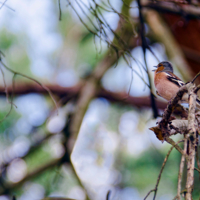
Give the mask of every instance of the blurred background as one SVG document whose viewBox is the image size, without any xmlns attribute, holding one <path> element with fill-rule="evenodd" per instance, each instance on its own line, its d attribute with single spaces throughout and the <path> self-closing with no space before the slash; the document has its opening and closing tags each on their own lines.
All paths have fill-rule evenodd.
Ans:
<svg viewBox="0 0 200 200">
<path fill-rule="evenodd" d="M 0 96 L 0 200 L 9 200 L 14 197 L 18 200 L 37 200 L 46 197 L 58 197 L 78 199 L 104 200 L 138 200 L 143 199 L 149 191 L 155 187 L 159 172 L 170 145 L 159 141 L 149 128 L 155 125 L 167 103 L 158 97 L 154 99 L 155 90 L 153 83 L 153 66 L 164 60 L 170 61 L 174 66 L 175 73 L 185 81 L 189 81 L 193 75 L 199 71 L 200 42 L 198 33 L 200 29 L 198 3 L 183 1 L 163 1 L 144 2 L 127 0 L 76 0 L 70 1 L 28 0 L 9 0 L 0 2 L 0 49 L 1 53 Z M 173 199 L 176 195 L 177 181 L 180 158 L 180 154 L 173 150 L 165 167 L 158 190 L 157 199 L 162 200 Z M 194 191 L 194 199 L 199 196 L 198 187 Z M 21 75 L 23 74 L 37 80 L 40 84 Z M 142 5 L 142 18 L 138 6 L 138 2 Z M 47 92 L 46 87 L 51 90 L 52 96 Z M 199 184 L 198 175 L 195 171 L 196 180 Z M 178 140 L 181 136 L 177 136 L 173 139 Z M 83 98 L 88 98 L 85 104 Z M 54 103 L 54 99 L 57 103 L 57 109 Z M 151 193 L 149 200 L 153 197 Z"/>
</svg>

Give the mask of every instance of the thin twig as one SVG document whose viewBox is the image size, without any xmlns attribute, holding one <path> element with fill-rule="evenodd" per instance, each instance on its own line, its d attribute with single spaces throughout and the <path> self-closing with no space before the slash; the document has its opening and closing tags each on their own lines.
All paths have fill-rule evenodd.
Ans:
<svg viewBox="0 0 200 200">
<path fill-rule="evenodd" d="M 33 81 L 39 85 L 45 90 L 47 91 L 53 102 L 56 108 L 58 114 L 58 108 L 57 103 L 54 97 L 53 96 L 53 95 L 49 89 L 50 88 L 48 88 L 44 85 L 35 79 L 21 73 L 17 72 L 6 66 L 6 63 L 5 65 L 1 59 L 0 62 L 4 68 L 5 68 L 9 71 L 13 73 L 14 75 L 18 75 L 24 77 Z"/>
<path fill-rule="evenodd" d="M 61 7 L 60 2 L 60 0 L 58 0 L 59 12 L 59 21 L 61 21 L 62 15 Z"/>
<path fill-rule="evenodd" d="M 172 140 L 173 139 L 166 137 L 168 138 L 165 138 L 166 141 L 174 147 L 177 149 L 175 150 L 178 150 L 181 154 L 185 156 L 186 160 L 188 160 L 188 155 L 183 153 L 185 152 L 180 148 L 182 147 L 178 146 L 179 145 Z"/>
<path fill-rule="evenodd" d="M 110 189 L 107 193 L 106 198 L 106 200 L 110 200 L 111 193 Z"/>
<path fill-rule="evenodd" d="M 187 140 L 185 137 L 184 142 L 184 149 L 183 151 L 185 155 L 182 155 L 179 169 L 178 182 L 177 195 L 177 199 L 180 200 L 181 200 L 181 196 L 180 195 L 181 191 L 181 187 L 182 177 L 184 167 L 185 159 L 186 152 L 187 148 Z"/>
<path fill-rule="evenodd" d="M 3 6 L 4 6 L 7 1 L 8 0 L 5 0 L 0 7 L 0 11 L 1 10 Z"/>
<path fill-rule="evenodd" d="M 148 47 L 145 35 L 145 33 L 144 20 L 142 12 L 142 8 L 140 0 L 137 0 L 139 11 L 140 28 L 140 32 L 142 43 L 143 55 L 146 69 L 148 77 L 149 84 L 150 86 L 150 91 L 152 87 L 152 86 L 150 74 L 148 72 L 148 68 L 146 60 L 146 48 Z M 158 112 L 157 107 L 155 102 L 155 98 L 153 94 L 151 92 L 150 95 L 151 101 L 153 113 L 154 114 L 154 118 L 157 118 L 158 116 Z"/>
<path fill-rule="evenodd" d="M 193 79 L 191 82 L 194 83 L 194 82 L 200 75 L 200 71 Z"/>
<path fill-rule="evenodd" d="M 3 6 L 9 9 L 14 12 L 15 12 L 15 10 L 9 6 L 4 3 L 6 2 L 4 2 L 2 3 L 1 1 L 0 4 L 4 4 Z"/>
<path fill-rule="evenodd" d="M 194 93 L 196 93 L 197 95 L 197 93 L 200 89 L 200 85 L 199 85 L 195 88 Z"/>
<path fill-rule="evenodd" d="M 172 199 L 174 200 L 178 199 L 178 195 L 177 195 Z"/>
<path fill-rule="evenodd" d="M 153 192 L 155 192 L 155 189 L 153 189 L 149 191 L 145 197 L 144 200 L 146 200 L 149 195 Z"/>
<path fill-rule="evenodd" d="M 79 95 L 75 109 L 75 110 L 70 127 L 70 130 L 74 137 L 72 138 L 71 138 L 73 142 L 72 143 L 74 142 L 78 135 L 81 124 L 86 111 L 90 102 L 96 95 L 96 93 L 99 87 L 99 82 L 106 71 L 117 62 L 119 58 L 123 55 L 125 51 L 122 48 L 122 52 L 117 49 L 119 56 L 115 55 L 116 50 L 112 48 L 110 48 L 110 54 L 109 54 L 102 59 L 96 67 L 91 76 L 80 92 Z M 124 43 L 130 45 L 128 49 L 129 52 L 133 47 L 132 41 L 130 41 L 132 34 L 132 30 L 128 29 L 131 27 L 127 26 L 124 26 L 124 29 L 121 29 L 121 25 L 119 23 L 124 23 L 123 19 L 122 21 L 118 23 L 118 26 L 117 31 L 116 29 L 117 36 L 120 32 L 122 37 L 121 40 L 126 42 Z M 122 13 L 129 14 L 129 10 L 123 6 L 122 7 Z M 112 43 L 117 43 L 114 41 L 118 40 L 116 35 Z"/>
<path fill-rule="evenodd" d="M 6 96 L 6 98 L 9 104 L 12 104 L 16 107 L 18 107 L 14 104 L 13 103 L 13 102 L 9 100 L 9 95 L 6 82 L 5 77 L 5 75 L 3 70 L 0 66 L 0 70 L 1 72 L 4 85 Z"/>
<path fill-rule="evenodd" d="M 163 163 L 158 177 L 157 180 L 155 188 L 149 191 L 147 195 L 145 196 L 144 200 L 146 200 L 148 196 L 149 196 L 151 192 L 154 192 L 154 195 L 153 200 L 155 200 L 158 188 L 159 183 L 161 178 L 162 173 L 166 164 L 170 154 L 174 147 L 176 148 L 176 144 L 177 145 L 185 140 L 181 140 L 179 141 L 172 146 L 168 152 L 165 158 Z"/>
<path fill-rule="evenodd" d="M 200 173 L 200 169 L 199 169 L 195 167 L 194 169 Z"/>
<path fill-rule="evenodd" d="M 12 110 L 13 106 L 14 105 L 17 109 L 17 107 L 13 102 L 13 93 L 11 96 L 11 100 L 9 100 L 9 94 L 6 82 L 4 73 L 2 68 L 0 65 L 0 70 L 1 72 L 4 85 L 6 96 L 6 98 L 8 102 L 10 105 L 9 111 L 7 113 L 0 121 L 0 123 L 6 119 L 10 114 Z M 14 73 L 13 79 L 14 81 L 15 75 Z"/>
<path fill-rule="evenodd" d="M 17 107 L 13 102 L 14 96 L 15 84 L 15 80 L 16 74 L 14 74 L 12 80 L 12 91 L 10 108 L 8 112 L 4 117 L 4 118 L 0 120 L 0 123 L 6 119 L 10 114 L 12 110 L 13 106 L 14 105 L 17 109 Z M 9 93 L 7 87 L 6 88 L 6 92 Z"/>
<path fill-rule="evenodd" d="M 112 29 L 107 21 L 104 16 L 98 8 L 102 7 L 93 0 L 93 3 L 95 3 L 95 7 L 94 9 L 90 3 L 89 4 L 89 8 L 82 0 L 80 1 L 84 6 L 84 7 L 90 11 L 93 15 L 97 21 L 100 27 L 96 27 L 96 26 L 90 17 L 89 17 L 81 6 L 79 2 L 79 1 L 76 0 L 76 3 L 87 18 L 92 26 L 97 32 L 95 32 L 83 21 L 81 17 L 77 12 L 74 7 L 71 3 L 70 0 L 68 0 L 69 4 L 75 12 L 84 26 L 96 37 L 99 37 L 100 41 L 103 40 L 108 44 L 108 46 L 114 48 L 112 49 L 116 52 L 118 59 L 120 56 L 118 55 L 119 53 L 119 48 L 122 52 L 119 54 L 123 55 L 127 55 L 126 54 L 133 59 L 136 63 L 137 65 L 139 63 L 145 70 L 146 73 L 147 71 L 139 61 L 134 58 L 131 53 L 127 44 L 122 37 L 120 37 L 119 33 L 120 31 L 117 32 Z M 132 26 L 132 30 L 134 30 L 133 24 L 130 21 L 130 17 L 125 13 L 120 13 L 115 10 L 112 6 L 108 0 L 110 7 L 113 12 L 118 14 L 120 18 L 120 20 L 119 24 L 121 24 L 121 20 L 125 22 L 123 24 Z M 136 70 L 132 68 L 132 66 L 127 63 L 131 70 L 135 72 L 141 79 L 150 89 L 151 93 L 152 96 L 153 94 L 151 87 L 147 84 L 143 78 Z M 114 35 L 115 39 L 111 43 L 108 39 L 108 35 L 104 27 L 109 29 L 112 33 Z M 125 56 L 123 56 L 125 61 L 126 61 Z M 116 62 L 116 66 L 117 64 L 119 62 Z M 149 46 L 150 51 L 152 52 Z M 139 66 L 140 72 L 141 70 Z M 104 36 L 104 38 L 101 37 Z"/>
</svg>

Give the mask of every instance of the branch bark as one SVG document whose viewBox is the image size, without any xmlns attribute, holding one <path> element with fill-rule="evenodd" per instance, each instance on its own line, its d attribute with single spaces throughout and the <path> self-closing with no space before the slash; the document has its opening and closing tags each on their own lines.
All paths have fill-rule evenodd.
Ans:
<svg viewBox="0 0 200 200">
<path fill-rule="evenodd" d="M 18 183 L 10 184 L 5 185 L 3 188 L 0 188 L 0 194 L 5 194 L 9 192 L 9 191 L 19 187 L 28 180 L 37 176 L 38 175 L 39 175 L 48 169 L 50 169 L 56 166 L 58 166 L 61 161 L 62 158 L 57 159 L 53 160 L 52 160 L 36 169 L 31 172 L 30 172 L 20 181 Z"/>
<path fill-rule="evenodd" d="M 129 105 L 135 106 L 139 108 L 144 107 L 151 107 L 151 101 L 149 97 L 149 96 L 140 97 L 136 97 L 130 96 L 127 93 L 123 92 L 112 92 L 105 89 L 100 86 L 96 92 L 96 97 L 102 97 L 112 102 Z M 58 100 L 60 100 L 62 105 L 63 104 L 64 104 L 71 99 L 72 99 L 76 98 L 79 94 L 85 82 L 84 81 L 80 81 L 80 83 L 72 87 L 62 87 L 58 85 L 46 85 L 46 86 L 53 94 L 57 96 Z M 15 96 L 28 94 L 33 93 L 41 94 L 46 95 L 48 94 L 46 90 L 45 90 L 41 87 L 35 84 L 31 84 L 17 83 L 15 88 L 14 93 Z M 156 103 L 159 109 L 165 109 L 167 105 L 164 101 L 156 100 Z M 0 95 L 5 96 L 5 89 L 4 87 L 0 87 Z M 11 86 L 7 86 L 7 91 L 10 95 L 13 91 Z"/>
<path fill-rule="evenodd" d="M 155 200 L 157 192 L 158 187 L 161 177 L 163 171 L 168 159 L 170 154 L 174 147 L 176 148 L 180 142 L 183 142 L 183 140 L 178 141 L 174 146 L 173 144 L 172 146 L 168 152 L 165 158 L 160 171 L 158 176 L 156 184 L 154 189 L 150 190 L 146 196 L 145 196 L 144 200 L 148 199 L 146 198 L 152 193 L 150 192 L 154 192 L 154 195 L 153 200 Z"/>
<path fill-rule="evenodd" d="M 172 114 L 174 109 L 178 103 L 182 98 L 183 94 L 188 91 L 187 87 L 189 87 L 187 86 L 191 84 L 189 82 L 188 84 L 181 87 L 174 98 L 172 98 L 168 104 L 168 105 L 163 114 L 162 120 L 159 123 L 159 128 L 161 129 L 162 133 L 163 140 L 169 137 L 168 131 L 167 126 L 169 122 L 171 115 Z"/>
<path fill-rule="evenodd" d="M 179 169 L 178 180 L 177 195 L 177 199 L 180 200 L 181 200 L 181 190 L 182 176 L 184 168 L 185 161 L 185 157 L 187 148 L 187 140 L 185 137 L 184 142 L 184 148 L 183 152 L 184 154 L 182 155 Z"/>
<path fill-rule="evenodd" d="M 197 126 L 195 117 L 196 101 L 196 95 L 194 91 L 195 88 L 193 84 L 188 90 L 189 92 L 189 105 L 188 124 L 188 133 L 186 134 L 186 138 L 188 141 L 189 142 L 188 147 L 188 154 L 187 171 L 186 190 L 186 194 L 185 199 L 188 200 L 192 200 L 192 195 L 194 180 L 194 172 L 195 156 L 195 152 L 196 146 L 197 140 L 196 142 L 198 132 L 197 131 Z"/>
</svg>

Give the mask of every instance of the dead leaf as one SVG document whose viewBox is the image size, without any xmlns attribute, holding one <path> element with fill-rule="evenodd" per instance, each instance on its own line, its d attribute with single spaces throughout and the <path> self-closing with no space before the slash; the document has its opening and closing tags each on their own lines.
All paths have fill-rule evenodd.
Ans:
<svg viewBox="0 0 200 200">
<path fill-rule="evenodd" d="M 157 127 L 153 127 L 149 128 L 150 130 L 154 132 L 156 136 L 160 141 L 164 142 L 164 139 L 161 129 L 156 126 Z"/>
</svg>

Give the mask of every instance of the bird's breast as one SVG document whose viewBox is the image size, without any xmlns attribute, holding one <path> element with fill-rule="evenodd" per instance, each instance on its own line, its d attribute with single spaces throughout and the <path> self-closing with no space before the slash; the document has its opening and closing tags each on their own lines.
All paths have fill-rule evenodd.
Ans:
<svg viewBox="0 0 200 200">
<path fill-rule="evenodd" d="M 169 101 L 171 99 L 175 96 L 179 89 L 179 87 L 175 84 L 167 79 L 167 77 L 164 72 L 159 72 L 161 73 L 157 73 L 155 77 L 154 75 L 154 83 L 157 90 L 160 95 L 161 96 L 165 99 Z"/>
</svg>

